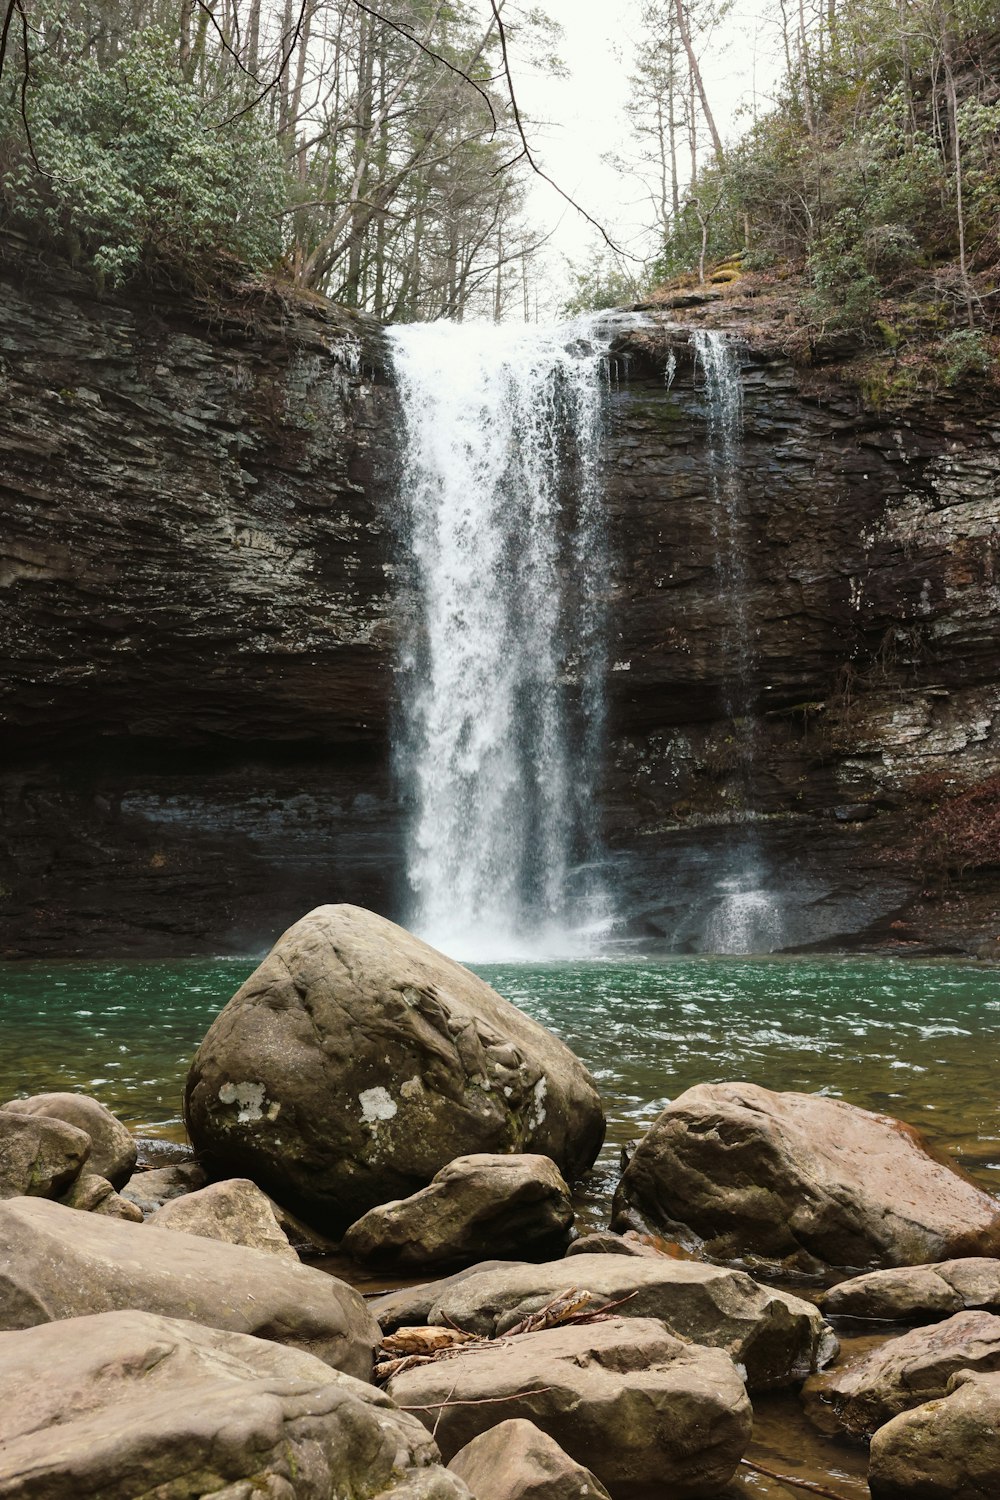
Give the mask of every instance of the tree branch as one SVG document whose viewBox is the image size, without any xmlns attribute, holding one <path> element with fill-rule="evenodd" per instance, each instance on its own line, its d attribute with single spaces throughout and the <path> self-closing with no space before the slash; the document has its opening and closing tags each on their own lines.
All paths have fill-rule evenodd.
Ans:
<svg viewBox="0 0 1000 1500">
<path fill-rule="evenodd" d="M 505 79 L 516 131 L 522 149 L 508 162 L 499 168 L 494 175 L 508 169 L 522 159 L 526 161 L 533 172 L 552 187 L 557 194 L 561 197 L 598 231 L 610 249 L 628 259 L 635 261 L 640 259 L 625 250 L 612 239 L 603 225 L 590 214 L 543 170 L 536 160 L 528 141 L 516 96 L 510 67 L 506 33 L 500 12 L 504 0 L 490 0 L 490 6 L 497 27 L 502 59 L 502 72 Z"/>
</svg>

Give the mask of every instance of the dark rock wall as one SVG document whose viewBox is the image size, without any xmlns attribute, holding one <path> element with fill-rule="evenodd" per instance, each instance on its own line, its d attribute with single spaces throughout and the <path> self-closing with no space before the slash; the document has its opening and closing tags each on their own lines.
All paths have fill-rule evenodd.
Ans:
<svg viewBox="0 0 1000 1500">
<path fill-rule="evenodd" d="M 220 951 L 262 944 L 310 904 L 349 897 L 384 910 L 392 905 L 399 839 L 388 764 L 394 537 L 391 494 L 395 405 L 379 328 L 318 301 L 288 303 L 248 287 L 214 308 L 163 297 L 101 300 L 83 286 L 9 274 L 3 281 L 0 308 L 0 629 L 4 660 L 0 684 L 3 926 L 0 949 L 11 954 Z"/>
<path fill-rule="evenodd" d="M 394 643 L 408 595 L 399 567 L 393 471 L 398 418 L 379 329 L 318 301 L 288 301 L 245 287 L 214 308 L 167 296 L 101 299 L 81 285 L 7 272 L 0 288 L 0 539 L 2 951 L 8 955 L 237 952 L 266 945 L 283 926 L 320 901 L 349 899 L 400 916 L 402 817 L 389 772 Z M 993 890 L 950 926 L 919 902 L 920 874 L 897 859 L 915 814 L 914 784 L 929 774 L 972 780 L 998 770 L 997 411 L 949 396 L 898 419 L 867 413 L 829 370 L 796 370 L 763 345 L 748 350 L 741 476 L 750 650 L 736 650 L 733 607 L 721 585 L 703 409 L 684 328 L 659 326 L 624 339 L 613 389 L 607 484 L 612 549 L 609 759 L 602 802 L 612 884 L 633 935 L 695 948 L 740 848 L 751 835 L 782 913 L 782 943 L 951 943 L 973 948 L 988 933 Z M 667 391 L 662 366 L 673 348 L 679 369 Z"/>
<path fill-rule="evenodd" d="M 702 946 L 706 919 L 749 840 L 759 851 L 763 885 L 775 897 L 784 945 L 860 941 L 896 945 L 988 946 L 996 928 L 996 882 L 972 882 L 972 904 L 920 902 L 926 871 L 906 856 L 929 805 L 925 790 L 934 777 L 937 796 L 1000 771 L 999 407 L 946 391 L 902 416 L 869 412 L 832 369 L 797 370 L 763 341 L 748 343 L 743 372 L 745 432 L 738 458 L 739 527 L 748 586 L 742 620 L 735 615 L 717 559 L 721 526 L 705 444 L 706 400 L 691 359 L 689 328 L 661 324 L 620 341 L 631 374 L 618 393 L 609 464 L 619 570 L 614 607 L 613 756 L 607 801 L 608 837 L 637 927 L 680 948 Z M 678 368 L 669 392 L 662 371 L 671 351 Z M 753 724 L 733 723 L 743 704 Z"/>
</svg>

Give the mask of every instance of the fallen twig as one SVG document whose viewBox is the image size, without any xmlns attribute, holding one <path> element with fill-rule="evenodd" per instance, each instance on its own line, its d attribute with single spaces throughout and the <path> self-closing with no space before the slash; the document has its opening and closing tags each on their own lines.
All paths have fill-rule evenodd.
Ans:
<svg viewBox="0 0 1000 1500">
<path fill-rule="evenodd" d="M 552 1387 L 543 1387 L 523 1392 L 517 1392 L 504 1396 L 454 1400 L 449 1399 L 422 1405 L 399 1405 L 400 1410 L 411 1412 L 423 1412 L 442 1409 L 446 1407 L 475 1406 L 485 1404 L 509 1402 L 523 1399 L 545 1393 L 553 1389 Z M 841 1496 L 836 1500 L 842 1500 Z"/>
<path fill-rule="evenodd" d="M 770 1469 L 753 1461 L 743 1458 L 739 1464 L 755 1472 L 789 1486 L 821 1496 L 826 1500 L 850 1500 L 842 1492 L 836 1491 L 812 1481 L 796 1478 Z"/>
</svg>

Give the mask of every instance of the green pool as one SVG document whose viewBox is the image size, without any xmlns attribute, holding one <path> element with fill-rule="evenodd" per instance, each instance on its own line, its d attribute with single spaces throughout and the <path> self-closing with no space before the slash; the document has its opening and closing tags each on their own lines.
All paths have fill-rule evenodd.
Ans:
<svg viewBox="0 0 1000 1500">
<path fill-rule="evenodd" d="M 828 957 L 785 959 L 696 958 L 481 966 L 477 970 L 503 994 L 563 1037 L 597 1076 L 609 1118 L 609 1141 L 593 1189 L 603 1197 L 620 1144 L 641 1132 L 666 1101 L 700 1080 L 745 1079 L 778 1089 L 819 1090 L 905 1118 L 958 1158 L 983 1183 L 1000 1191 L 1000 971 L 971 965 Z M 180 1130 L 180 1097 L 189 1058 L 210 1021 L 255 965 L 251 959 L 0 964 L 0 1012 L 3 1018 L 0 1096 L 74 1087 L 93 1093 L 128 1122 L 160 1135 Z"/>
</svg>

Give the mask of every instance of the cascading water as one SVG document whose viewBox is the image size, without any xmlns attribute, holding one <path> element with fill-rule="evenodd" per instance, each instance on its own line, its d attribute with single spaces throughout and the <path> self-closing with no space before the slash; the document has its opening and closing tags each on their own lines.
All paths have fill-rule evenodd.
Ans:
<svg viewBox="0 0 1000 1500">
<path fill-rule="evenodd" d="M 604 422 L 607 362 L 601 340 L 586 326 L 556 329 L 436 323 L 391 329 L 393 358 L 406 425 L 401 494 L 417 610 L 403 662 L 397 769 L 411 809 L 406 866 L 413 899 L 408 921 L 427 941 L 465 959 L 579 951 L 603 917 L 603 899 L 595 869 L 596 827 L 593 798 L 603 732 L 604 631 L 607 555 L 598 482 Z"/>
<path fill-rule="evenodd" d="M 732 739 L 738 762 L 741 805 L 734 813 L 738 832 L 717 885 L 719 901 L 708 916 L 703 941 L 708 950 L 723 953 L 755 953 L 781 947 L 783 922 L 780 897 L 765 887 L 766 871 L 760 843 L 753 826 L 753 780 L 758 748 L 758 729 L 754 706 L 755 627 L 751 617 L 747 503 L 742 473 L 743 399 L 740 345 L 721 331 L 698 329 L 690 334 L 697 367 L 702 373 L 706 403 L 717 576 L 726 610 L 725 668 L 725 706 L 732 724 Z"/>
</svg>

